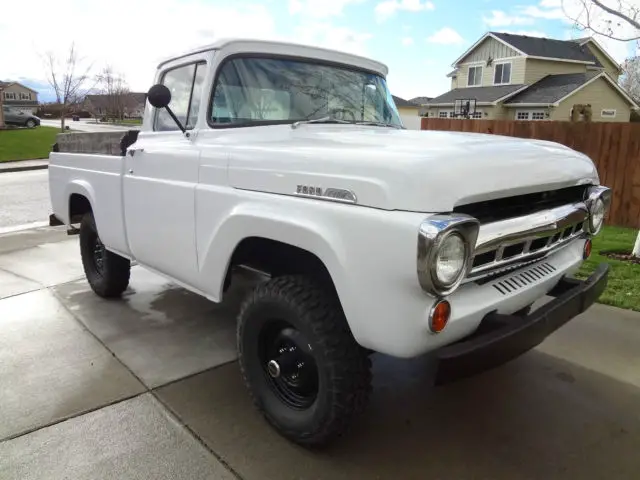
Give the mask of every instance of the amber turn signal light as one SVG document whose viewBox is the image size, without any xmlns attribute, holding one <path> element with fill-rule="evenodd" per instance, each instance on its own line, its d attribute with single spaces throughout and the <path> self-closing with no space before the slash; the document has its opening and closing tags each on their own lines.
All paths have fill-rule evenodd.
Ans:
<svg viewBox="0 0 640 480">
<path fill-rule="evenodd" d="M 589 239 L 587 239 L 584 245 L 583 255 L 583 259 L 587 260 L 586 259 L 591 255 L 592 247 L 592 241 Z"/>
<path fill-rule="evenodd" d="M 433 306 L 430 314 L 429 323 L 429 329 L 434 333 L 438 333 L 442 331 L 446 326 L 449 320 L 451 311 L 451 307 L 448 301 L 444 300 L 440 300 Z"/>
</svg>

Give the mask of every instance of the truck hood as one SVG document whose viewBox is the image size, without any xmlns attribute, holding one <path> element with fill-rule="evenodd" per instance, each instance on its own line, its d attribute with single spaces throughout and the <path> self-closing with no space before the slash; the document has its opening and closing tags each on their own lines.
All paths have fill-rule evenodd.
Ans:
<svg viewBox="0 0 640 480">
<path fill-rule="evenodd" d="M 563 145 L 545 141 L 475 133 L 399 130 L 390 128 L 336 125 L 304 124 L 294 128 L 287 124 L 263 128 L 242 128 L 219 131 L 214 144 L 226 143 L 229 151 L 229 183 L 236 188 L 290 195 L 295 194 L 298 185 L 313 187 L 346 189 L 356 194 L 358 204 L 383 209 L 422 212 L 445 212 L 463 204 L 590 183 L 598 183 L 599 179 L 593 163 L 588 157 Z"/>
</svg>

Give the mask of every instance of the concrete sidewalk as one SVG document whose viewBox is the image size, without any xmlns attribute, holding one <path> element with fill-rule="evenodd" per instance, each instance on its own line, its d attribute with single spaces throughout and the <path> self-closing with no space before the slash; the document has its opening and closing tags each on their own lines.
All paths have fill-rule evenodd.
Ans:
<svg viewBox="0 0 640 480">
<path fill-rule="evenodd" d="M 215 305 L 138 267 L 133 267 L 131 285 L 122 300 L 107 301 L 94 296 L 83 277 L 76 238 L 42 237 L 44 242 L 0 255 L 0 476 L 2 480 L 135 478 L 174 479 L 426 479 L 637 479 L 640 463 L 637 448 L 640 443 L 640 355 L 640 314 L 597 305 L 553 335 L 539 348 L 505 366 L 463 382 L 436 389 L 427 386 L 424 359 L 404 361 L 373 355 L 375 382 L 370 408 L 350 434 L 328 449 L 311 453 L 287 442 L 272 431 L 251 405 L 236 364 L 235 319 L 240 301 L 253 284 L 249 278 L 234 283 L 224 303 Z"/>
<path fill-rule="evenodd" d="M 0 162 L 0 173 L 19 172 L 32 170 L 47 169 L 49 163 L 48 159 L 38 159 L 34 160 L 25 160 L 5 162 Z"/>
</svg>

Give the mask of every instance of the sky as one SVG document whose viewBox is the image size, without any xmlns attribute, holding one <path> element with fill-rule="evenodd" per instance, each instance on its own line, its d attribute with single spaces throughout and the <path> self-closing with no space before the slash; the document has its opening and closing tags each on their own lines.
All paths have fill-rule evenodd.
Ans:
<svg viewBox="0 0 640 480">
<path fill-rule="evenodd" d="M 73 41 L 85 67 L 96 73 L 107 64 L 122 73 L 133 91 L 146 91 L 151 86 L 158 61 L 191 48 L 207 44 L 220 37 L 247 37 L 284 40 L 336 49 L 368 56 L 384 63 L 389 67 L 388 84 L 393 94 L 407 99 L 419 96 L 437 96 L 449 90 L 450 79 L 445 76 L 451 69 L 452 62 L 489 30 L 562 39 L 582 37 L 585 33 L 576 29 L 563 12 L 575 12 L 577 0 L 564 0 L 564 11 L 559 0 L 30 0 L 28 23 L 21 9 L 3 10 L 0 20 L 0 80 L 19 81 L 39 91 L 41 101 L 54 100 L 48 83 L 44 59 L 48 51 L 62 59 Z M 635 45 L 596 37 L 619 63 L 634 52 Z M 640 0 L 625 0 L 640 5 Z"/>
</svg>

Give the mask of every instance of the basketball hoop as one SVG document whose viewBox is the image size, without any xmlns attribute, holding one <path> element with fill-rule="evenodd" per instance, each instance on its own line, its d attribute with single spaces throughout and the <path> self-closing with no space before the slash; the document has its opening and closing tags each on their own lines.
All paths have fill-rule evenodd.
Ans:
<svg viewBox="0 0 640 480">
<path fill-rule="evenodd" d="M 458 99 L 454 101 L 454 118 L 464 118 L 468 119 L 472 117 L 476 112 L 476 99 L 468 98 L 470 99 Z"/>
</svg>

